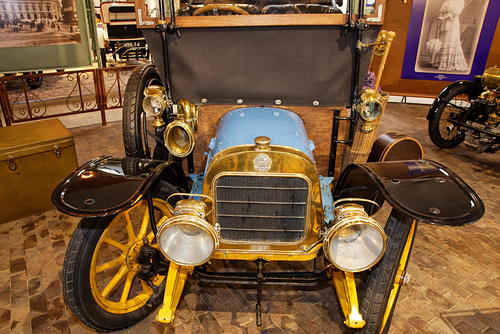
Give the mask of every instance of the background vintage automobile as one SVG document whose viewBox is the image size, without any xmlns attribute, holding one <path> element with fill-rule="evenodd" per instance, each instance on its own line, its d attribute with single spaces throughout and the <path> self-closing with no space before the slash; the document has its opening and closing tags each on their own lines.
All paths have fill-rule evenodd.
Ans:
<svg viewBox="0 0 500 334">
<path fill-rule="evenodd" d="M 103 2 L 99 8 L 98 14 L 103 24 L 97 26 L 102 26 L 101 36 L 102 40 L 102 50 L 105 51 L 103 55 L 103 61 L 106 62 L 106 52 L 110 54 L 110 60 L 114 60 L 127 61 L 133 59 L 149 59 L 149 50 L 140 29 L 136 27 L 136 16 L 134 12 L 134 2 L 116 1 L 110 2 Z"/>
<path fill-rule="evenodd" d="M 429 124 L 428 129 L 430 138 L 435 145 L 441 148 L 452 148 L 464 142 L 467 148 L 479 152 L 495 153 L 500 147 L 500 105 L 499 101 L 500 77 L 500 69 L 495 66 L 485 70 L 482 76 L 476 76 L 473 82 L 465 80 L 453 82 L 440 92 L 430 109 L 427 117 Z"/>
<path fill-rule="evenodd" d="M 166 18 L 165 4 L 137 1 L 136 14 L 157 66 L 145 65 L 135 70 L 127 85 L 123 123 L 126 158 L 101 157 L 85 163 L 64 180 L 53 193 L 52 202 L 62 212 L 83 217 L 68 246 L 63 270 L 63 291 L 69 307 L 84 325 L 100 331 L 118 330 L 134 325 L 161 304 L 156 320 L 167 323 L 172 321 L 188 274 L 211 283 L 233 283 L 255 286 L 257 290 L 256 323 L 261 321 L 261 294 L 264 284 L 282 284 L 313 287 L 328 284 L 334 285 L 348 327 L 363 333 L 387 332 L 401 286 L 408 278 L 406 271 L 418 222 L 457 226 L 474 222 L 484 214 L 484 206 L 478 196 L 456 174 L 438 163 L 424 160 L 349 164 L 334 183 L 336 151 L 315 155 L 324 142 L 314 140 L 319 133 L 305 126 L 306 118 L 318 118 L 321 127 L 326 119 L 319 106 L 326 106 L 329 116 L 336 107 L 351 107 L 351 122 L 359 125 L 358 135 L 369 132 L 382 111 L 377 90 L 359 92 L 359 80 L 366 72 L 371 54 L 364 46 L 388 44 L 379 34 L 379 25 L 368 25 L 363 19 L 363 9 L 349 1 L 349 15 L 322 13 L 312 15 L 260 14 L 265 7 L 258 6 L 254 16 L 241 13 L 241 6 L 210 6 L 201 13 L 235 12 L 242 15 L 216 15 L 202 18 L 187 16 Z M 227 113 L 208 118 L 209 102 L 240 105 Z M 333 124 L 328 133 L 330 148 L 337 144 Z M 301 5 L 279 4 L 276 9 L 300 10 Z M 270 270 L 278 262 L 289 263 L 288 269 Z M 211 139 L 206 137 L 208 129 L 216 129 Z M 190 101 L 200 101 L 204 111 Z M 383 218 L 373 218 L 381 209 Z M 297 263 L 303 265 L 301 269 L 292 268 Z"/>
</svg>

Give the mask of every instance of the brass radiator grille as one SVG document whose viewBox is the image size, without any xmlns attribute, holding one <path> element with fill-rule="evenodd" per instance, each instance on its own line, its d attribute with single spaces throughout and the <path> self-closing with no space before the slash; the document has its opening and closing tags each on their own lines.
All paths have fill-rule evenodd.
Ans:
<svg viewBox="0 0 500 334">
<path fill-rule="evenodd" d="M 216 217 L 221 229 L 221 239 L 227 241 L 258 242 L 296 242 L 303 238 L 305 229 L 307 208 L 308 185 L 305 179 L 297 177 L 243 176 L 238 175 L 227 175 L 219 178 L 216 182 Z"/>
</svg>

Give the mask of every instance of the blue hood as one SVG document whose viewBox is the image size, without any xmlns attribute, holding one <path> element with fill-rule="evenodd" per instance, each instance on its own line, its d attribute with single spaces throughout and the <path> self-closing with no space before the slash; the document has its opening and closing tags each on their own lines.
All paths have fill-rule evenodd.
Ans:
<svg viewBox="0 0 500 334">
<path fill-rule="evenodd" d="M 314 145 L 312 141 L 308 139 L 306 130 L 302 119 L 296 114 L 287 110 L 276 108 L 269 108 L 253 107 L 251 108 L 241 108 L 233 110 L 227 113 L 219 120 L 215 136 L 210 142 L 208 161 L 219 152 L 232 146 L 254 144 L 254 139 L 258 136 L 268 136 L 271 140 L 271 145 L 276 145 L 292 147 L 304 152 L 314 161 L 312 153 L 314 149 Z"/>
</svg>

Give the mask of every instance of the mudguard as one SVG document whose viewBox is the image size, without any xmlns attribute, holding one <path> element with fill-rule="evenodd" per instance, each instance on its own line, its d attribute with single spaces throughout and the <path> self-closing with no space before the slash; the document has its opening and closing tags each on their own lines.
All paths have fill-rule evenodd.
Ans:
<svg viewBox="0 0 500 334">
<path fill-rule="evenodd" d="M 77 169 L 58 185 L 52 194 L 51 200 L 54 206 L 62 212 L 70 215 L 82 217 L 94 217 L 105 216 L 118 213 L 127 209 L 135 204 L 150 189 L 155 189 L 159 187 L 160 181 L 164 181 L 182 191 L 186 191 L 188 187 L 187 180 L 179 163 L 135 158 L 126 158 L 100 157 L 87 162 Z"/>
<path fill-rule="evenodd" d="M 426 119 L 429 121 L 433 120 L 435 116 L 437 113 L 440 103 L 444 100 L 445 96 L 460 86 L 467 85 L 469 91 L 472 86 L 472 82 L 470 81 L 464 80 L 460 80 L 458 81 L 452 82 L 451 84 L 447 86 L 439 93 L 437 97 L 434 101 L 427 115 Z"/>
<path fill-rule="evenodd" d="M 484 213 L 484 204 L 478 196 L 460 177 L 444 166 L 436 162 L 425 160 L 411 160 L 407 161 L 397 161 L 355 164 L 349 165 L 341 175 L 333 193 L 334 200 L 345 198 L 365 198 L 373 200 L 381 204 L 386 200 L 396 209 L 420 221 L 432 224 L 458 226 L 469 224 L 474 222 L 481 218 Z"/>
</svg>

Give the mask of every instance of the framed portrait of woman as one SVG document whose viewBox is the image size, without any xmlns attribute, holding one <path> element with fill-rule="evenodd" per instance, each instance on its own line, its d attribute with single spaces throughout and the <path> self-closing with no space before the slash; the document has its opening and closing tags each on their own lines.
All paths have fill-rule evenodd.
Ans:
<svg viewBox="0 0 500 334">
<path fill-rule="evenodd" d="M 413 0 L 401 78 L 408 79 L 439 80 L 450 81 L 465 79 L 472 79 L 474 75 L 481 75 L 484 69 L 500 13 L 500 1 L 492 0 Z"/>
</svg>

